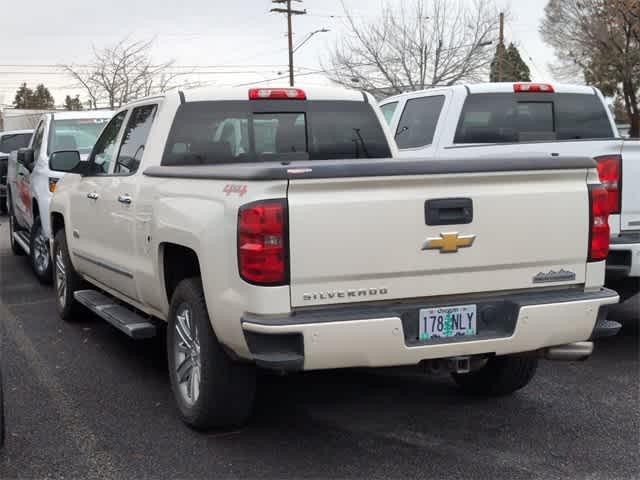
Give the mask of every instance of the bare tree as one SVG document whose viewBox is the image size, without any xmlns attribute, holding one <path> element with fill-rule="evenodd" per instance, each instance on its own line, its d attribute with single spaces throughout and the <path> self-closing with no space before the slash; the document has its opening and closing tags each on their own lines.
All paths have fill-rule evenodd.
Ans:
<svg viewBox="0 0 640 480">
<path fill-rule="evenodd" d="M 397 8 L 385 7 L 380 18 L 372 22 L 362 22 L 349 12 L 343 1 L 348 34 L 336 43 L 323 69 L 329 78 L 341 85 L 353 86 L 355 81 L 363 89 L 379 95 L 392 94 L 442 85 L 450 85 L 464 81 L 476 81 L 486 78 L 493 51 L 485 47 L 496 39 L 499 20 L 498 12 L 491 0 L 476 0 L 472 3 L 461 0 L 402 0 Z"/>
<path fill-rule="evenodd" d="M 546 42 L 554 48 L 558 61 L 554 68 L 554 73 L 560 78 L 570 78 L 581 77 L 588 83 L 598 86 L 607 95 L 620 95 L 624 101 L 624 106 L 631 124 L 630 132 L 632 136 L 640 136 L 640 0 L 549 0 L 545 10 L 545 16 L 540 30 Z"/>
<path fill-rule="evenodd" d="M 63 65 L 64 70 L 70 74 L 87 93 L 92 108 L 96 108 L 100 105 L 106 105 L 112 108 L 116 108 L 134 99 L 166 91 L 179 76 L 188 74 L 188 72 L 178 73 L 171 70 L 174 64 L 173 60 L 157 63 L 153 62 L 150 51 L 154 40 L 142 41 L 131 41 L 124 39 L 113 46 L 100 49 L 93 48 L 93 59 L 88 66 Z"/>
</svg>

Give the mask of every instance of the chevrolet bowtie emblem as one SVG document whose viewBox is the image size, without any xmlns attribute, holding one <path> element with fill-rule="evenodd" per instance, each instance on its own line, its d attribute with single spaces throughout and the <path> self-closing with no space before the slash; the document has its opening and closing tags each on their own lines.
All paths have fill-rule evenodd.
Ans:
<svg viewBox="0 0 640 480">
<path fill-rule="evenodd" d="M 475 239 L 475 235 L 460 235 L 457 233 L 441 233 L 439 238 L 428 238 L 424 243 L 421 250 L 429 250 L 436 249 L 440 250 L 440 253 L 453 253 L 457 252 L 459 248 L 466 248 L 472 246 Z"/>
</svg>

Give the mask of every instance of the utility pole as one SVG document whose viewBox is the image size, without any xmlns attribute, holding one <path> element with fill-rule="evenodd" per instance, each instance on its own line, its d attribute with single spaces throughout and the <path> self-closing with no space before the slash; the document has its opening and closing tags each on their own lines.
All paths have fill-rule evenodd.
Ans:
<svg viewBox="0 0 640 480">
<path fill-rule="evenodd" d="M 503 74 L 504 48 L 504 13 L 500 13 L 499 20 L 499 32 L 498 55 L 498 81 L 501 82 L 503 81 Z"/>
<path fill-rule="evenodd" d="M 286 4 L 286 8 L 271 8 L 270 12 L 283 13 L 287 15 L 288 35 L 289 68 L 289 82 L 290 86 L 294 86 L 293 57 L 293 49 L 292 26 L 292 15 L 302 15 L 306 14 L 306 10 L 294 10 L 291 6 L 292 1 L 302 2 L 302 0 L 272 0 L 272 3 L 277 4 Z"/>
</svg>

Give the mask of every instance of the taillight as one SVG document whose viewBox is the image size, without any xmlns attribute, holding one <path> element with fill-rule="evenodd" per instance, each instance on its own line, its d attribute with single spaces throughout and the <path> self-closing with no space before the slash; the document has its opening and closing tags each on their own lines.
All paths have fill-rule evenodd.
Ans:
<svg viewBox="0 0 640 480">
<path fill-rule="evenodd" d="M 288 99 L 293 100 L 306 100 L 306 95 L 303 90 L 296 88 L 253 88 L 249 90 L 249 100 L 262 100 L 275 99 L 284 100 Z"/>
<path fill-rule="evenodd" d="M 538 83 L 515 83 L 513 86 L 514 92 L 518 93 L 527 92 L 535 92 L 550 93 L 554 93 L 554 89 L 552 85 L 548 84 Z"/>
<path fill-rule="evenodd" d="M 600 180 L 608 194 L 609 214 L 619 214 L 621 209 L 621 170 L 622 160 L 620 155 L 610 155 L 595 158 Z"/>
<path fill-rule="evenodd" d="M 283 199 L 257 201 L 240 207 L 238 217 L 238 256 L 239 272 L 242 279 L 250 283 L 260 285 L 283 285 L 288 283 L 288 232 L 287 201 Z"/>
<path fill-rule="evenodd" d="M 608 191 L 603 187 L 598 185 L 589 188 L 590 204 L 590 228 L 589 251 L 589 261 L 598 261 L 606 259 L 609 250 L 610 232 L 608 220 L 609 210 Z"/>
</svg>

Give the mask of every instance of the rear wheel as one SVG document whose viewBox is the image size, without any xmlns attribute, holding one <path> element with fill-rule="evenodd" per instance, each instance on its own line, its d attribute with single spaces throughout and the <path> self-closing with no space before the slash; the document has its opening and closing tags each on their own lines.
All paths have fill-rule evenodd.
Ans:
<svg viewBox="0 0 640 480">
<path fill-rule="evenodd" d="M 479 395 L 496 396 L 508 395 L 526 386 L 533 378 L 537 368 L 538 360 L 536 354 L 529 354 L 491 357 L 484 366 L 478 370 L 463 374 L 453 374 L 453 378 L 462 390 L 468 393 Z"/>
<path fill-rule="evenodd" d="M 46 284 L 52 283 L 52 275 L 51 258 L 49 249 L 48 240 L 42 227 L 40 217 L 36 217 L 32 228 L 30 246 L 30 254 L 32 266 L 37 278 L 41 283 Z"/>
<path fill-rule="evenodd" d="M 191 427 L 200 430 L 215 428 L 240 426 L 246 422 L 252 410 L 255 392 L 255 365 L 234 362 L 222 348 L 211 326 L 200 278 L 190 278 L 180 282 L 172 297 L 167 334 L 167 345 L 169 372 L 172 388 L 182 420 Z"/>
<path fill-rule="evenodd" d="M 67 321 L 71 321 L 76 318 L 81 306 L 74 298 L 74 292 L 81 289 L 83 281 L 76 272 L 71 262 L 67 246 L 65 230 L 61 228 L 54 237 L 53 252 L 54 266 L 55 264 L 54 284 L 56 295 L 58 313 L 63 320 Z"/>
</svg>

